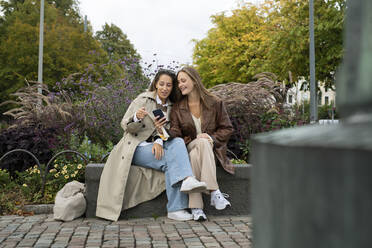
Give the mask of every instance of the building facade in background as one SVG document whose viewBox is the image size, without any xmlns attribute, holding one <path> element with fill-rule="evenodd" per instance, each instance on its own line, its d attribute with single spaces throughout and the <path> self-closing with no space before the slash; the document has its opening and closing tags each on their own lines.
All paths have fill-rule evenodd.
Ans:
<svg viewBox="0 0 372 248">
<path fill-rule="evenodd" d="M 305 102 L 309 102 L 310 100 L 310 91 L 301 89 L 301 85 L 306 81 L 302 80 L 304 81 L 299 81 L 296 85 L 288 90 L 287 94 L 286 105 L 289 107 L 295 105 L 300 105 L 304 103 Z M 318 82 L 318 86 L 320 90 L 319 92 L 318 90 L 318 105 L 328 105 L 335 106 L 336 102 L 336 93 L 334 90 L 325 88 L 323 83 L 322 82 Z"/>
</svg>

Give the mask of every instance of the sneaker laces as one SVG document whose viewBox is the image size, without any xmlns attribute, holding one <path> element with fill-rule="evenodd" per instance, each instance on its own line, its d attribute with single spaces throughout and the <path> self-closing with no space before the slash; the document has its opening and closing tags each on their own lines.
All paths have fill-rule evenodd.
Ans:
<svg viewBox="0 0 372 248">
<path fill-rule="evenodd" d="M 192 209 L 192 213 L 196 215 L 199 215 L 204 214 L 203 210 L 198 208 L 196 209 Z"/>
<path fill-rule="evenodd" d="M 222 193 L 221 191 L 222 196 L 225 198 L 229 198 L 229 194 L 226 193 Z"/>
<path fill-rule="evenodd" d="M 218 192 L 217 194 L 216 192 L 216 197 L 217 197 L 221 196 L 225 198 L 229 198 L 229 194 L 220 192 Z"/>
<path fill-rule="evenodd" d="M 192 209 L 192 213 L 194 218 L 194 220 L 206 220 L 207 218 L 203 210 L 201 209 Z"/>
</svg>

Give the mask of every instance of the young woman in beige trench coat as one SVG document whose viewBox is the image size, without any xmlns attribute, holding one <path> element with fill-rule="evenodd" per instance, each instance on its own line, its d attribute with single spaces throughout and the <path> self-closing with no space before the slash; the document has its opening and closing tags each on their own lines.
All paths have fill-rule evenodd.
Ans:
<svg viewBox="0 0 372 248">
<path fill-rule="evenodd" d="M 173 102 L 177 100 L 176 78 L 174 72 L 167 70 L 160 70 L 156 75 L 148 90 L 137 97 L 130 105 L 121 122 L 121 126 L 124 130 L 124 135 L 111 152 L 105 165 L 101 176 L 97 202 L 96 216 L 115 221 L 119 218 L 121 210 L 132 207 L 140 203 L 154 198 L 166 188 L 168 201 L 167 205 L 168 217 L 175 220 L 189 220 L 194 217 L 185 210 L 188 206 L 188 192 L 199 192 L 206 189 L 206 184 L 196 180 L 193 175 L 186 147 L 183 140 L 179 138 L 170 139 L 167 130 L 169 126 L 169 115 Z M 164 118 L 155 117 L 152 111 L 157 109 L 162 109 Z"/>
<path fill-rule="evenodd" d="M 234 173 L 233 167 L 226 155 L 227 145 L 229 138 L 233 131 L 233 128 L 222 101 L 207 90 L 203 85 L 200 77 L 197 71 L 191 67 L 183 67 L 177 74 L 178 86 L 182 94 L 182 99 L 174 104 L 170 117 L 171 123 L 170 135 L 174 137 L 182 137 L 186 143 L 189 154 L 193 172 L 197 179 L 207 184 L 207 189 L 211 194 L 211 203 L 216 209 L 221 210 L 231 205 L 229 201 L 225 199 L 226 194 L 220 192 L 216 176 L 216 162 L 222 165 L 225 170 L 230 173 Z M 201 193 L 191 193 L 189 196 L 189 206 L 192 210 L 194 220 L 206 220 L 206 216 L 203 210 L 203 202 Z"/>
</svg>

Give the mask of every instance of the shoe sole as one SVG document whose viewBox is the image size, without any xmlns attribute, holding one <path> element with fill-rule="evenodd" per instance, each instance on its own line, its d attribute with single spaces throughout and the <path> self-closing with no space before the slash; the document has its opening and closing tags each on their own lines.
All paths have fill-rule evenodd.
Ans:
<svg viewBox="0 0 372 248">
<path fill-rule="evenodd" d="M 207 219 L 201 216 L 200 215 L 198 219 L 195 219 L 194 217 L 194 221 L 199 221 L 200 222 L 208 220 Z"/>
<path fill-rule="evenodd" d="M 223 208 L 218 208 L 215 206 L 216 205 L 211 203 L 211 206 L 215 207 L 217 210 L 223 210 L 227 208 L 227 207 L 231 207 L 231 204 L 224 205 L 226 206 Z"/>
<path fill-rule="evenodd" d="M 168 216 L 167 217 L 167 218 L 172 220 L 179 221 L 186 221 L 193 220 L 193 217 L 185 219 L 180 219 L 172 218 Z"/>
<path fill-rule="evenodd" d="M 199 186 L 201 187 L 196 187 L 192 189 L 184 190 L 180 190 L 181 192 L 186 193 L 198 193 L 206 191 L 208 189 L 204 186 Z"/>
</svg>

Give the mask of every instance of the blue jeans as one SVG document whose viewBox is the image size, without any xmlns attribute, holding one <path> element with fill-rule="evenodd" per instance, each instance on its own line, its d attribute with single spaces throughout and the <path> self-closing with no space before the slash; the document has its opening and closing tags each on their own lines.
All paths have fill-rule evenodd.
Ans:
<svg viewBox="0 0 372 248">
<path fill-rule="evenodd" d="M 161 171 L 165 173 L 166 191 L 168 200 L 167 207 L 168 212 L 171 212 L 188 208 L 188 194 L 180 192 L 181 183 L 180 182 L 187 177 L 193 175 L 187 149 L 182 138 L 175 138 L 171 140 L 164 142 L 163 146 L 164 152 L 164 156 L 158 161 L 152 153 L 152 145 L 138 146 L 135 151 L 132 161 L 132 164 Z"/>
</svg>

